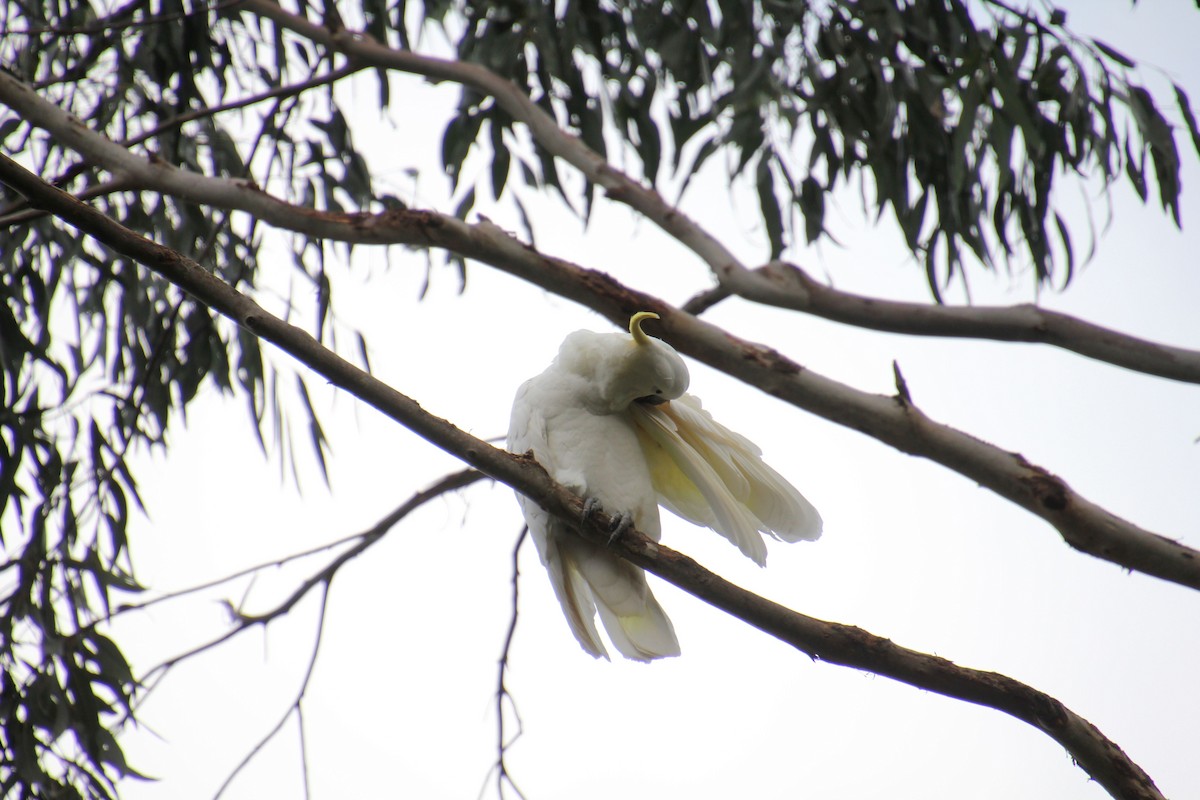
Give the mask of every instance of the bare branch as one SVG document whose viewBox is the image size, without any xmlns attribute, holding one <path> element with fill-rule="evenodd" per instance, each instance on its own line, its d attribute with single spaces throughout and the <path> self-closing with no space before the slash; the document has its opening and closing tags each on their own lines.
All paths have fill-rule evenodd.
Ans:
<svg viewBox="0 0 1200 800">
<path fill-rule="evenodd" d="M 713 605 L 816 658 L 882 675 L 920 688 L 1000 710 L 1046 733 L 1066 748 L 1078 765 L 1117 799 L 1163 800 L 1152 779 L 1102 732 L 1054 698 L 1006 676 L 957 666 L 948 660 L 905 648 L 857 628 L 807 617 L 744 590 L 711 573 L 692 560 L 631 530 L 614 545 L 622 556 Z M 274 317 L 191 260 L 138 235 L 42 181 L 6 157 L 0 156 L 0 178 L 41 206 L 128 257 L 134 259 L 256 335 L 270 341 L 319 374 L 447 452 L 530 497 L 576 528 L 589 540 L 606 546 L 615 522 L 605 513 L 584 514 L 583 500 L 555 482 L 532 458 L 503 452 L 422 409 L 420 405 L 329 350 L 303 330 Z M 658 304 L 649 307 L 666 312 L 666 329 L 679 342 L 696 341 L 692 350 L 712 350 L 717 329 Z M 741 358 L 758 361 L 794 381 L 806 375 L 766 349 L 743 344 L 718 359 Z M 892 419 L 883 407 L 896 405 L 893 399 L 880 397 L 863 406 Z M 906 428 L 923 427 L 912 408 L 899 411 Z M 767 390 L 788 393 L 787 385 L 766 381 Z"/>
<path fill-rule="evenodd" d="M 947 659 L 911 650 L 856 627 L 811 618 L 750 593 L 712 573 L 690 559 L 638 534 L 623 537 L 618 552 L 629 560 L 694 595 L 817 659 L 871 672 L 938 693 L 997 709 L 1025 722 L 1055 739 L 1070 753 L 1074 761 L 1116 798 L 1162 798 L 1153 781 L 1095 726 L 1052 697 L 1007 676 L 958 666 Z"/>
<path fill-rule="evenodd" d="M 352 541 L 359 540 L 368 535 L 369 531 L 350 535 L 328 543 L 239 570 L 232 573 L 181 589 L 170 591 L 143 601 L 132 603 L 123 603 L 110 613 L 96 621 L 90 627 L 109 622 L 117 617 L 209 589 L 270 568 L 277 568 L 292 562 L 333 549 Z"/>
<path fill-rule="evenodd" d="M 691 314 L 699 314 L 735 292 L 744 298 L 769 305 L 795 310 L 858 327 L 905 334 L 1047 344 L 1139 372 L 1185 382 L 1200 383 L 1200 351 L 1159 344 L 1114 331 L 1074 317 L 1033 305 L 960 307 L 891 301 L 843 292 L 818 282 L 793 263 L 775 261 L 753 271 L 767 280 L 754 283 L 747 291 L 736 292 L 729 283 L 699 294 L 682 307 Z"/>
<path fill-rule="evenodd" d="M 358 534 L 295 556 L 297 558 L 323 551 L 347 541 L 358 539 L 358 543 L 337 556 L 319 571 L 305 580 L 282 601 L 268 611 L 251 615 L 236 611 L 236 624 L 229 630 L 217 637 L 162 662 L 150 669 L 137 683 L 149 687 L 142 693 L 145 697 L 169 671 L 179 664 L 226 642 L 253 627 L 266 625 L 291 611 L 315 587 L 327 589 L 340 568 L 374 544 L 395 525 L 419 507 L 445 493 L 462 489 L 484 478 L 484 474 L 471 468 L 447 475 L 429 487 L 415 494 L 369 529 Z M 177 596 L 218 585 L 239 576 L 260 570 L 261 565 L 224 578 L 215 580 L 173 595 Z M 281 564 L 293 559 L 285 558 L 273 563 Z"/>
</svg>

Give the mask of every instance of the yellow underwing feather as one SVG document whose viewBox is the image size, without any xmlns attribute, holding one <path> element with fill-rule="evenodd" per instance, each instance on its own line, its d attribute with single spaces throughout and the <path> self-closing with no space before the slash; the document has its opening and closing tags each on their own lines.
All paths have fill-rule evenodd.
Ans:
<svg viewBox="0 0 1200 800">
<path fill-rule="evenodd" d="M 662 408 L 635 404 L 631 408 L 635 423 L 659 444 L 678 469 L 687 477 L 703 497 L 715 518 L 715 525 L 700 521 L 730 540 L 748 557 L 760 565 L 765 564 L 766 546 L 758 532 L 762 525 L 745 506 L 736 498 L 711 464 L 678 432 L 676 420 L 669 418 Z"/>
<path fill-rule="evenodd" d="M 741 551 L 757 563 L 765 563 L 766 550 L 760 532 L 788 541 L 819 538 L 822 522 L 814 507 L 785 479 L 763 461 L 759 448 L 747 439 L 716 422 L 695 397 L 686 394 L 659 407 L 636 404 L 630 408 L 661 504 L 685 519 L 710 528 L 731 540 Z"/>
<path fill-rule="evenodd" d="M 712 527 L 717 523 L 710 507 L 696 484 L 684 473 L 662 445 L 651 435 L 645 427 L 639 424 L 635 428 L 648 464 L 654 488 L 658 495 L 660 503 L 674 514 L 706 527 Z"/>
<path fill-rule="evenodd" d="M 666 406 L 665 413 L 673 419 L 682 435 L 690 441 L 701 441 L 705 446 L 701 452 L 715 451 L 732 460 L 739 478 L 738 489 L 743 479 L 749 488 L 745 494 L 730 486 L 733 492 L 764 525 L 762 530 L 785 541 L 814 540 L 820 537 L 822 523 L 819 513 L 799 491 L 761 458 L 761 450 L 750 440 L 718 423 L 702 406 L 697 397 L 684 395 Z"/>
</svg>

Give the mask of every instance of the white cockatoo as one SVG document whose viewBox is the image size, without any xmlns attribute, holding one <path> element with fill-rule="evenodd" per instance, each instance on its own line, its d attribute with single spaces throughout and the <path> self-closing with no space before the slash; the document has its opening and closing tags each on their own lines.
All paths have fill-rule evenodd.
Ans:
<svg viewBox="0 0 1200 800">
<path fill-rule="evenodd" d="M 690 373 L 673 347 L 642 332 L 642 322 L 659 315 L 642 311 L 631 318 L 628 335 L 581 330 L 568 335 L 550 367 L 520 387 L 513 406 L 507 445 L 511 453 L 531 452 L 553 479 L 655 540 L 660 536 L 659 504 L 687 520 L 722 534 L 759 565 L 765 564 L 766 548 L 762 532 L 788 542 L 818 539 L 823 524 L 817 511 L 792 485 L 762 461 L 759 447 L 718 423 L 687 393 Z M 644 571 L 580 536 L 529 498 L 517 496 L 539 554 L 574 635 L 587 653 L 608 658 L 594 621 L 597 612 L 612 643 L 627 658 L 642 661 L 680 654 L 679 645 L 671 622 L 649 589 Z"/>
</svg>

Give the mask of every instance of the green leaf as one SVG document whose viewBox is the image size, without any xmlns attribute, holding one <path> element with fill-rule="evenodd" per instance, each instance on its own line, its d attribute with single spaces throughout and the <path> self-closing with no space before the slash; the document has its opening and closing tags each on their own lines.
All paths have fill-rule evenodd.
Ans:
<svg viewBox="0 0 1200 800">
<path fill-rule="evenodd" d="M 328 443 L 310 398 L 305 382 L 301 376 L 297 376 L 297 384 L 299 393 L 301 397 L 308 417 L 310 438 L 313 450 L 326 485 L 330 487 L 330 480 L 325 456 L 325 452 L 328 447 Z"/>
<path fill-rule="evenodd" d="M 453 215 L 459 219 L 466 220 L 468 214 L 475 204 L 476 194 L 473 186 L 457 205 Z"/>
<path fill-rule="evenodd" d="M 992 52 L 993 69 L 992 74 L 993 81 L 1001 97 L 1000 114 L 1009 116 L 1021 130 L 1026 152 L 1036 159 L 1042 155 L 1045 145 L 1033 118 L 1034 110 L 1029 97 L 1021 89 L 1027 85 L 1018 80 L 1018 64 L 1009 60 L 999 48 Z"/>
<path fill-rule="evenodd" d="M 1178 200 L 1181 187 L 1179 175 L 1180 163 L 1171 127 L 1158 110 L 1151 95 L 1143 87 L 1131 85 L 1129 95 L 1130 108 L 1148 147 L 1159 188 L 1159 196 L 1163 208 L 1170 211 L 1177 225 L 1180 221 Z M 1138 193 L 1145 199 L 1144 190 Z"/>
<path fill-rule="evenodd" d="M 537 246 L 530 218 L 524 205 L 519 196 L 514 194 L 513 198 L 518 214 L 518 218 L 529 245 L 536 250 Z"/>
<path fill-rule="evenodd" d="M 706 138 L 697 150 L 696 154 L 688 168 L 677 197 L 676 204 L 681 202 L 688 187 L 694 177 L 698 174 L 706 160 L 719 148 L 716 135 Z"/>
<path fill-rule="evenodd" d="M 1093 38 L 1092 41 L 1093 45 L 1109 58 L 1127 68 L 1134 68 L 1137 66 L 1135 61 L 1101 40 Z"/>
<path fill-rule="evenodd" d="M 369 356 L 369 350 L 366 339 L 360 331 L 356 331 L 355 334 L 359 354 L 364 370 L 368 373 L 372 372 Z"/>
<path fill-rule="evenodd" d="M 782 214 L 775 192 L 774 179 L 766 153 L 759 159 L 756 184 L 760 209 L 770 244 L 770 260 L 779 259 L 785 249 Z"/>
<path fill-rule="evenodd" d="M 483 121 L 483 115 L 471 108 L 461 109 L 459 114 L 452 118 L 444 130 L 442 144 L 442 162 L 447 175 L 451 178 L 451 191 L 457 188 L 462 167 L 472 145 L 476 140 Z"/>
<path fill-rule="evenodd" d="M 1192 111 L 1187 93 L 1177 83 L 1172 84 L 1175 93 L 1178 106 L 1187 126 L 1194 148 L 1199 156 L 1200 154 L 1200 128 L 1198 128 L 1196 119 Z"/>
<path fill-rule="evenodd" d="M 1074 273 L 1075 261 L 1073 248 L 1068 228 L 1064 220 L 1060 214 L 1056 212 L 1054 215 L 1056 225 L 1066 258 L 1067 268 L 1067 273 L 1063 284 L 1070 283 Z"/>
<path fill-rule="evenodd" d="M 511 156 L 503 138 L 503 128 L 494 117 L 489 123 L 492 152 L 492 159 L 490 173 L 493 199 L 499 200 L 503 194 L 511 165 Z"/>
<path fill-rule="evenodd" d="M 823 224 L 825 195 L 821 185 L 810 175 L 802 182 L 800 196 L 798 200 L 802 214 L 804 218 L 807 242 L 811 244 L 819 238 L 824 228 Z"/>
</svg>

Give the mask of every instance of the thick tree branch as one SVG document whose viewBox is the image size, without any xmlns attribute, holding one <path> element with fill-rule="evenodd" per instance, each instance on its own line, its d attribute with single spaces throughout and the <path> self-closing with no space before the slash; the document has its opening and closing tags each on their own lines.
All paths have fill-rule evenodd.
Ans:
<svg viewBox="0 0 1200 800">
<path fill-rule="evenodd" d="M 248 0 L 240 9 L 266 17 L 290 31 L 365 64 L 453 81 L 494 98 L 507 113 L 526 124 L 532 136 L 548 151 L 576 167 L 589 180 L 605 189 L 610 198 L 629 205 L 701 257 L 709 266 L 723 291 L 757 302 L 800 311 L 868 328 L 924 335 L 951 336 L 1046 343 L 1138 371 L 1183 381 L 1200 382 L 1200 352 L 1154 344 L 1030 305 L 1011 308 L 959 309 L 882 301 L 841 293 L 820 284 L 798 271 L 793 280 L 785 271 L 748 270 L 727 248 L 657 192 L 609 164 L 580 139 L 564 131 L 550 115 L 533 103 L 521 88 L 480 65 L 430 57 L 388 47 L 367 35 L 347 30 L 332 31 L 304 17 L 282 9 L 275 0 Z"/>
<path fill-rule="evenodd" d="M 464 257 L 479 260 L 597 311 L 621 327 L 634 311 L 652 309 L 662 314 L 666 337 L 678 350 L 801 408 L 874 437 L 902 451 L 934 460 L 963 474 L 1050 522 L 1073 548 L 1126 567 L 1200 590 L 1200 552 L 1172 540 L 1147 531 L 1076 495 L 1062 479 L 1012 453 L 930 420 L 913 405 L 855 390 L 807 370 L 774 351 L 738 339 L 698 319 L 665 306 L 661 300 L 629 289 L 606 275 L 539 254 L 488 222 L 472 226 L 451 216 L 422 211 L 394 210 L 375 215 L 322 212 L 290 205 L 263 192 L 248 181 L 213 178 L 145 160 L 91 130 L 11 77 L 0 71 L 0 99 L 56 135 L 60 141 L 140 185 L 202 203 L 243 210 L 277 227 L 323 238 L 359 243 L 402 244 L 445 248 Z M 799 286 L 798 272 L 788 271 L 775 274 Z"/>
<path fill-rule="evenodd" d="M 1200 383 L 1200 351 L 1157 344 L 1035 306 L 962 308 L 881 300 L 844 293 L 818 283 L 793 264 L 775 262 L 743 274 L 740 264 L 719 287 L 690 300 L 683 309 L 695 315 L 731 294 L 759 303 L 790 309 L 865 328 L 910 334 L 1045 343 L 1137 371 L 1182 381 Z M 0 100 L 95 164 L 121 177 L 105 185 L 104 192 L 142 188 L 169 194 L 195 202 L 246 211 L 278 228 L 337 241 L 454 247 L 442 241 L 433 241 L 402 215 L 336 214 L 291 205 L 262 191 L 250 180 L 215 178 L 147 160 L 90 129 L 10 75 L 0 72 Z M 658 200 L 633 206 L 643 214 L 672 219 L 676 228 L 668 231 L 720 260 L 734 257 L 676 210 L 669 209 L 656 192 L 643 190 Z M 373 45 L 405 63 L 410 59 L 442 65 L 453 80 L 466 80 L 458 71 L 483 72 L 493 78 L 479 90 L 507 88 L 524 98 L 511 84 L 475 65 L 441 61 Z M 585 163 L 577 149 L 587 147 L 554 125 L 555 141 L 564 140 L 563 151 L 575 153 L 572 164 Z M 311 82 L 322 83 L 363 68 L 371 59 L 355 50 L 355 58 L 367 59 Z M 554 122 L 527 99 L 530 121 Z M 322 31 L 333 37 L 325 28 L 303 21 L 305 31 Z M 0 217 L 0 224 L 21 221 L 24 216 Z M 622 175 L 620 181 L 640 187 L 634 180 Z M 484 254 L 478 259 L 491 264 Z"/>
<path fill-rule="evenodd" d="M 1116 798 L 1163 800 L 1151 778 L 1097 728 L 1053 698 L 1006 676 L 960 667 L 944 659 L 908 649 L 851 626 L 826 622 L 794 612 L 735 586 L 683 556 L 632 530 L 613 545 L 622 556 L 710 603 L 814 657 L 883 675 L 918 687 L 1003 711 L 1045 732 L 1065 747 L 1079 766 Z M 42 181 L 6 157 L 0 156 L 0 180 L 27 196 L 33 205 L 47 210 L 120 253 L 140 263 L 262 339 L 274 343 L 306 366 L 447 452 L 534 499 L 596 543 L 608 543 L 612 521 L 605 513 L 583 515 L 583 500 L 553 481 L 532 458 L 509 454 L 475 438 L 421 408 L 419 404 L 322 346 L 308 333 L 273 316 L 186 257 L 142 237 Z M 704 347 L 713 335 L 698 321 L 675 312 L 666 322 L 672 334 L 695 333 Z M 755 347 L 752 356 L 769 363 L 779 363 L 780 358 Z M 879 404 L 895 404 L 894 400 L 880 397 Z"/>
<path fill-rule="evenodd" d="M 1021 457 L 929 419 L 913 405 L 856 390 L 809 371 L 773 350 L 743 341 L 694 317 L 666 306 L 661 300 L 625 287 L 606 274 L 587 270 L 564 260 L 543 256 L 488 221 L 472 226 L 454 217 L 426 211 L 393 210 L 377 214 L 343 214 L 296 207 L 268 195 L 248 181 L 212 178 L 144 160 L 93 131 L 0 71 L 0 100 L 26 114 L 31 121 L 54 132 L 59 140 L 147 188 L 222 207 L 244 210 L 277 227 L 331 240 L 376 244 L 403 244 L 444 248 L 464 257 L 478 260 L 595 310 L 621 327 L 635 311 L 651 309 L 661 314 L 666 338 L 680 351 L 809 412 L 860 431 L 909 454 L 928 458 L 959 472 L 1048 521 L 1073 548 L 1129 568 L 1200 590 L 1200 552 L 1123 520 L 1077 494 L 1064 481 Z"/>
</svg>

